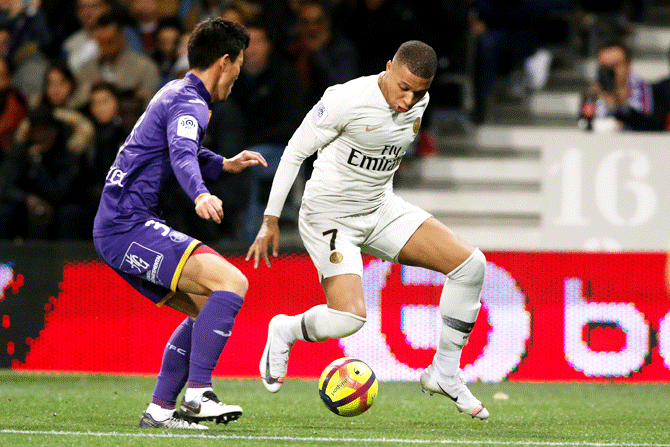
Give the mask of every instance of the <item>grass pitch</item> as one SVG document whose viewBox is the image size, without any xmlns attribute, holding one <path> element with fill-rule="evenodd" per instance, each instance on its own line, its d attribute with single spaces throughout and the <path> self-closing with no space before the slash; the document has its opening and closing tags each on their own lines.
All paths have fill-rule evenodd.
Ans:
<svg viewBox="0 0 670 447">
<path fill-rule="evenodd" d="M 244 414 L 239 421 L 226 426 L 209 423 L 210 431 L 137 429 L 141 412 L 146 408 L 154 386 L 154 378 L 87 375 L 29 374 L 0 371 L 0 446 L 190 446 L 384 446 L 407 445 L 506 446 L 670 446 L 670 425 L 668 421 L 670 402 L 670 386 L 662 384 L 635 385 L 625 384 L 533 384 L 526 383 L 470 384 L 471 391 L 485 403 L 491 414 L 489 421 L 483 422 L 459 414 L 451 402 L 442 396 L 422 394 L 418 383 L 380 383 L 379 395 L 372 408 L 363 415 L 352 418 L 339 417 L 329 412 L 319 399 L 316 381 L 287 380 L 280 393 L 274 394 L 266 392 L 259 380 L 216 380 L 213 387 L 222 400 L 243 406 Z M 494 395 L 503 395 L 509 399 L 495 399 Z"/>
</svg>

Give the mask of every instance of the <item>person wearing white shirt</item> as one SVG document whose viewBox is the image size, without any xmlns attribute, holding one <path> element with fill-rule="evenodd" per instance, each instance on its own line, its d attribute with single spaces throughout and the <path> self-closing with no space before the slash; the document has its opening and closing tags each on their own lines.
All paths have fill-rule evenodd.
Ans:
<svg viewBox="0 0 670 447">
<path fill-rule="evenodd" d="M 489 412 L 465 385 L 460 368 L 461 351 L 473 328 L 481 305 L 480 296 L 487 261 L 481 251 L 471 246 L 425 211 L 404 201 L 392 192 L 392 179 L 404 155 L 420 130 L 422 117 L 429 100 L 428 91 L 436 71 L 437 59 L 433 49 L 421 41 L 409 41 L 402 44 L 382 74 L 358 78 L 329 88 L 303 120 L 286 147 L 275 176 L 261 228 L 246 257 L 257 269 L 261 260 L 271 267 L 268 246 L 272 243 L 272 255 L 278 257 L 279 237 L 278 217 L 302 163 L 311 154 L 318 152 L 312 176 L 306 185 L 299 216 L 299 228 L 302 240 L 316 267 L 326 296 L 327 304 L 316 306 L 297 316 L 277 315 L 270 321 L 267 341 L 260 364 L 261 379 L 270 392 L 278 392 L 286 375 L 289 353 L 296 340 L 319 342 L 331 338 L 342 338 L 357 332 L 367 320 L 362 283 L 362 252 L 396 263 L 426 268 L 446 274 L 448 278 L 441 293 L 440 306 L 443 321 L 438 348 L 432 364 L 420 375 L 423 392 L 443 394 L 453 400 L 458 410 L 479 419 L 488 419 Z"/>
</svg>

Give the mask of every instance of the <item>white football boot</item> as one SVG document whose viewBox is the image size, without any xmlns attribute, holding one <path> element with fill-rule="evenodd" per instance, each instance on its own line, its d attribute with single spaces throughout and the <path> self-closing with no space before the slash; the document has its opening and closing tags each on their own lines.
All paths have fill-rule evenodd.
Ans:
<svg viewBox="0 0 670 447">
<path fill-rule="evenodd" d="M 261 379 L 266 389 L 273 393 L 278 392 L 282 385 L 286 376 L 288 360 L 292 345 L 286 342 L 283 337 L 279 334 L 278 328 L 288 316 L 283 314 L 279 314 L 272 318 L 269 324 L 267 341 L 264 350 L 259 366 Z"/>
<path fill-rule="evenodd" d="M 466 385 L 461 372 L 453 376 L 441 376 L 432 364 L 421 374 L 420 380 L 423 393 L 428 392 L 431 396 L 435 393 L 441 394 L 451 399 L 455 404 L 459 412 L 468 414 L 474 418 L 484 420 L 489 417 L 489 413 L 479 400 L 473 396 Z"/>
<path fill-rule="evenodd" d="M 202 430 L 208 430 L 209 427 L 182 419 L 175 414 L 174 414 L 165 420 L 159 421 L 155 420 L 148 412 L 143 412 L 139 424 L 139 428 L 166 428 L 179 429 Z"/>
<path fill-rule="evenodd" d="M 192 422 L 196 422 L 206 420 L 211 420 L 216 422 L 217 424 L 223 422 L 224 424 L 239 419 L 243 412 L 242 408 L 236 405 L 228 405 L 219 401 L 216 395 L 211 391 L 205 391 L 203 394 L 190 401 L 182 400 L 179 411 L 179 416 L 183 419 Z"/>
</svg>

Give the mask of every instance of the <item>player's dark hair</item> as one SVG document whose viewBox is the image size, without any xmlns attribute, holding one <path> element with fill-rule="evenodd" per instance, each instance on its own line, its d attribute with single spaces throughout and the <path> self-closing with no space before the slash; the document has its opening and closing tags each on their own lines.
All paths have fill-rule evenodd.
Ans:
<svg viewBox="0 0 670 447">
<path fill-rule="evenodd" d="M 397 51 L 394 57 L 394 61 L 407 66 L 408 70 L 416 76 L 426 79 L 430 79 L 435 75 L 437 68 L 437 57 L 434 49 L 430 46 L 420 41 L 412 40 L 402 44 Z"/>
<path fill-rule="evenodd" d="M 630 62 L 632 58 L 632 52 L 629 46 L 624 43 L 623 41 L 619 40 L 609 40 L 600 45 L 597 52 L 598 53 L 605 49 L 612 48 L 618 48 L 622 50 L 626 61 Z"/>
<path fill-rule="evenodd" d="M 204 70 L 209 68 L 219 59 L 228 53 L 232 62 L 234 62 L 242 51 L 247 48 L 250 38 L 248 33 L 244 26 L 232 21 L 221 18 L 205 20 L 196 25 L 188 41 L 188 60 L 190 69 L 199 69 Z"/>
</svg>

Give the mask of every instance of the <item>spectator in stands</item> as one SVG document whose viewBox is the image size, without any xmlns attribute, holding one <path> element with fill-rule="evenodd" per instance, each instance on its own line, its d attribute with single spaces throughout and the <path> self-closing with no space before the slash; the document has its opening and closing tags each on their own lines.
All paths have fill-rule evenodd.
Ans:
<svg viewBox="0 0 670 447">
<path fill-rule="evenodd" d="M 89 110 L 95 129 L 95 134 L 93 143 L 87 153 L 85 161 L 88 193 L 87 202 L 87 217 L 92 228 L 93 218 L 96 212 L 106 177 L 120 147 L 123 143 L 127 135 L 119 115 L 119 99 L 116 87 L 111 83 L 100 81 L 92 86 L 90 99 Z"/>
<path fill-rule="evenodd" d="M 6 59 L 0 58 L 0 157 L 0 162 L 10 153 L 11 147 L 15 132 L 20 122 L 27 117 L 27 101 L 21 92 L 12 85 L 10 67 Z"/>
<path fill-rule="evenodd" d="M 130 12 L 137 25 L 142 45 L 144 54 L 152 54 L 156 48 L 158 29 L 159 29 L 158 0 L 132 0 L 130 3 Z"/>
<path fill-rule="evenodd" d="M 276 43 L 268 26 L 260 22 L 246 24 L 251 39 L 245 53 L 244 62 L 235 89 L 231 94 L 232 99 L 241 109 L 245 121 L 244 148 L 262 154 L 267 161 L 268 167 L 252 167 L 248 170 L 250 178 L 248 204 L 245 222 L 245 238 L 247 243 L 253 242 L 262 222 L 264 205 L 261 201 L 262 196 L 261 191 L 263 185 L 271 183 L 285 146 L 302 120 L 304 98 L 301 92 L 302 88 L 293 66 L 285 61 L 277 51 Z"/>
<path fill-rule="evenodd" d="M 47 71 L 44 81 L 42 101 L 19 126 L 11 154 L 5 160 L 0 168 L 0 196 L 2 203 L 0 211 L 0 237 L 24 236 L 30 238 L 82 239 L 90 232 L 85 226 L 85 185 L 81 167 L 86 151 L 93 136 L 93 126 L 81 113 L 64 108 L 74 87 L 73 78 L 64 64 L 55 63 Z"/>
<path fill-rule="evenodd" d="M 99 53 L 98 43 L 93 35 L 93 29 L 98 19 L 104 15 L 112 12 L 113 10 L 110 0 L 77 0 L 77 16 L 82 28 L 67 38 L 62 45 L 62 51 L 65 55 L 72 71 L 77 74 L 85 63 L 98 57 Z M 135 51 L 141 52 L 143 48 L 140 38 L 136 30 L 121 21 L 126 46 Z"/>
<path fill-rule="evenodd" d="M 177 63 L 179 59 L 179 48 L 183 32 L 183 27 L 180 21 L 177 17 L 169 17 L 160 20 L 156 32 L 156 45 L 152 55 L 152 58 L 158 67 L 159 73 L 159 89 L 168 82 L 177 78 L 178 74 Z"/>
<path fill-rule="evenodd" d="M 555 10 L 571 8 L 571 0 L 476 0 L 475 9 L 471 17 L 471 31 L 478 38 L 474 77 L 475 95 L 475 102 L 472 119 L 477 125 L 484 121 L 489 102 L 493 93 L 503 60 L 511 60 L 510 75 L 510 92 L 513 97 L 518 97 L 523 94 L 525 87 L 523 76 L 523 67 L 528 58 L 535 55 L 537 50 L 537 21 Z M 541 86 L 547 80 L 537 80 L 535 86 Z M 548 66 L 546 53 L 544 59 L 545 71 Z"/>
<path fill-rule="evenodd" d="M 408 2 L 401 0 L 358 0 L 354 1 L 342 1 L 336 9 L 334 18 L 335 28 L 343 30 L 345 34 L 355 45 L 358 51 L 359 71 L 361 75 L 367 75 L 378 74 L 402 43 L 414 39 L 424 41 L 429 41 L 426 25 L 421 22 L 415 7 Z"/>
<path fill-rule="evenodd" d="M 218 0 L 191 0 L 182 4 L 182 9 L 186 4 L 189 9 L 182 14 L 186 30 L 192 30 L 195 24 L 202 20 L 213 18 L 221 17 L 225 9 L 230 6 L 233 6 L 239 10 L 245 18 L 257 17 L 262 12 L 262 7 L 260 3 L 275 3 L 273 2 L 262 2 L 243 0 L 228 0 L 224 1 Z"/>
<path fill-rule="evenodd" d="M 358 75 L 358 57 L 355 45 L 333 28 L 330 13 L 325 3 L 319 0 L 307 0 L 302 2 L 298 12 L 298 36 L 291 46 L 291 51 L 296 59 L 296 67 L 301 80 L 307 89 L 306 104 L 315 104 L 328 86 L 342 83 L 354 78 Z"/>
<path fill-rule="evenodd" d="M 222 9 L 221 16 L 223 18 L 237 23 L 244 24 L 247 19 L 243 14 L 241 10 L 233 4 L 230 4 Z"/>
<path fill-rule="evenodd" d="M 42 83 L 42 89 L 39 95 L 31 100 L 33 107 L 47 107 L 51 109 L 64 108 L 75 109 L 70 102 L 71 96 L 75 89 L 76 83 L 74 76 L 66 64 L 57 61 L 50 64 L 45 73 Z"/>
<path fill-rule="evenodd" d="M 608 130 L 633 130 L 638 127 L 638 121 L 626 118 L 634 112 L 637 116 L 641 115 L 648 118 L 652 116 L 654 108 L 652 88 L 646 81 L 631 73 L 631 51 L 625 44 L 619 41 L 613 41 L 602 44 L 597 53 L 598 66 L 597 71 L 597 78 L 589 88 L 588 94 L 596 98 L 594 124 L 595 129 Z"/>
<path fill-rule="evenodd" d="M 0 19 L 0 55 L 11 63 L 13 75 L 13 84 L 27 97 L 37 94 L 41 88 L 41 80 L 49 63 L 44 51 L 53 41 L 51 32 L 44 16 L 38 11 L 39 1 L 26 8 L 21 1 L 12 0 L 6 4 L 11 6 L 9 14 L 4 15 L 4 20 Z"/>
<path fill-rule="evenodd" d="M 78 0 L 41 0 L 41 6 L 40 10 L 47 20 L 53 36 L 53 41 L 47 53 L 49 58 L 65 57 L 60 53 L 62 45 L 66 38 L 76 32 L 80 29 L 80 24 L 77 15 L 77 8 Z"/>
<path fill-rule="evenodd" d="M 475 95 L 475 104 L 471 120 L 476 124 L 480 124 L 484 121 L 489 102 L 494 90 L 503 55 L 510 55 L 512 60 L 512 70 L 519 69 L 525 60 L 535 52 L 537 43 L 535 32 L 534 13 L 529 6 L 531 2 L 524 0 L 475 0 L 476 7 L 471 20 L 471 31 L 478 38 L 474 77 Z"/>
<path fill-rule="evenodd" d="M 141 102 L 137 108 L 142 109 L 157 90 L 159 81 L 157 66 L 149 57 L 126 48 L 122 21 L 117 15 L 107 14 L 99 18 L 92 30 L 94 37 L 98 43 L 100 54 L 98 58 L 89 61 L 83 65 L 77 76 L 79 86 L 75 94 L 74 102 L 77 106 L 81 106 L 88 102 L 91 86 L 96 82 L 102 80 L 109 82 L 115 85 L 122 95 L 126 95 Z"/>
<path fill-rule="evenodd" d="M 23 0 L 9 0 L 0 2 L 0 25 L 10 25 L 12 29 L 12 41 L 4 56 L 9 58 L 13 57 L 14 53 L 21 48 L 25 42 L 34 42 L 43 51 L 53 43 L 53 35 L 45 16 L 40 12 L 41 0 L 32 0 L 28 3 Z"/>
<path fill-rule="evenodd" d="M 652 112 L 650 113 L 628 106 L 618 108 L 614 113 L 614 117 L 619 121 L 622 128 L 634 130 L 647 131 L 666 131 L 670 130 L 670 77 L 666 77 L 652 84 L 651 83 L 652 101 Z M 670 51 L 667 58 L 670 62 Z"/>
</svg>

